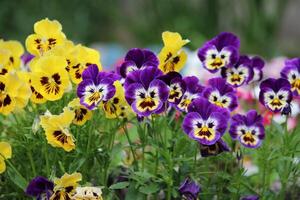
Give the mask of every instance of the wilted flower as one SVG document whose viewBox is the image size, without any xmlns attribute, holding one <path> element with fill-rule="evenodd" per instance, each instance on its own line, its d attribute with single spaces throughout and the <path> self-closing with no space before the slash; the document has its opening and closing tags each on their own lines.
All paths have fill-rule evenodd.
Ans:
<svg viewBox="0 0 300 200">
<path fill-rule="evenodd" d="M 31 181 L 27 187 L 26 190 L 26 194 L 30 196 L 36 197 L 37 200 L 49 200 L 51 196 L 53 193 L 54 183 L 48 180 L 48 179 L 41 176 L 38 176 L 31 180 Z"/>
<path fill-rule="evenodd" d="M 54 147 L 58 147 L 62 148 L 67 152 L 71 151 L 76 148 L 75 147 L 75 143 L 74 142 L 75 140 L 73 136 L 70 132 L 69 127 L 72 122 L 74 118 L 75 114 L 74 112 L 68 109 L 65 109 L 64 112 L 59 115 L 46 114 L 40 117 L 41 121 L 41 126 L 43 127 L 48 143 Z"/>
<path fill-rule="evenodd" d="M 204 67 L 205 68 L 211 72 L 214 73 L 216 72 L 223 67 L 230 67 L 236 63 L 239 57 L 239 52 L 240 42 L 238 38 L 238 37 L 231 33 L 223 32 L 204 44 L 198 51 L 198 56 Z"/>
<path fill-rule="evenodd" d="M 90 120 L 92 116 L 92 111 L 91 111 L 84 106 L 80 104 L 80 100 L 79 98 L 75 98 L 68 104 L 68 108 L 74 112 L 75 114 L 74 118 L 72 122 L 73 122 L 73 124 L 79 125 L 81 126 L 86 123 L 86 121 Z"/>
<path fill-rule="evenodd" d="M 198 195 L 201 190 L 200 186 L 195 182 L 190 179 L 191 178 L 186 178 L 181 184 L 178 190 L 181 196 L 188 200 L 196 200 L 198 196 Z"/>
<path fill-rule="evenodd" d="M 195 140 L 204 145 L 212 145 L 216 143 L 221 137 L 225 132 L 229 118 L 229 113 L 227 109 L 221 108 L 215 105 L 210 103 L 207 99 L 201 97 L 193 101 L 188 108 L 188 113 L 185 117 L 183 121 L 182 127 L 185 133 L 191 138 Z"/>
<path fill-rule="evenodd" d="M 134 71 L 148 67 L 148 66 L 157 67 L 159 63 L 158 59 L 155 54 L 151 51 L 147 49 L 134 48 L 130 50 L 129 50 L 126 55 L 124 61 L 119 68 L 119 74 L 125 79 L 129 72 Z"/>
<path fill-rule="evenodd" d="M 72 200 L 102 200 L 102 191 L 100 187 L 77 187 L 75 192 L 73 196 L 72 195 Z"/>
<path fill-rule="evenodd" d="M 233 87 L 228 84 L 225 79 L 221 78 L 213 78 L 208 81 L 208 85 L 204 90 L 202 95 L 206 98 L 212 103 L 220 107 L 230 109 L 228 110 L 232 111 L 238 106 L 237 95 L 236 97 L 236 92 Z"/>
<path fill-rule="evenodd" d="M 53 101 L 60 99 L 63 95 L 65 91 L 70 85 L 69 77 L 67 71 L 65 71 L 65 67 L 67 63 L 63 57 L 53 56 L 45 56 L 38 59 L 34 64 L 32 68 L 32 72 L 30 76 L 31 86 L 32 84 L 32 90 L 37 92 L 42 95 L 42 97 L 48 100 Z"/>
<path fill-rule="evenodd" d="M 155 67 L 147 67 L 147 68 L 129 73 L 126 79 L 124 84 L 125 88 L 125 97 L 128 103 L 132 108 L 134 112 L 141 116 L 148 116 L 154 113 L 159 113 L 164 111 L 164 103 L 167 101 L 169 92 L 168 86 L 162 81 L 156 78 L 162 75 L 162 71 Z"/>
<path fill-rule="evenodd" d="M 116 91 L 116 89 L 114 85 L 113 84 L 115 80 L 113 76 L 113 74 L 105 72 L 99 72 L 97 65 L 91 65 L 83 72 L 82 77 L 84 79 L 80 83 L 77 88 L 77 95 L 80 99 L 80 103 L 86 107 L 91 110 L 96 109 L 99 104 L 103 101 L 107 101 L 113 97 Z"/>
<path fill-rule="evenodd" d="M 264 131 L 263 120 L 261 116 L 257 114 L 258 113 L 254 110 L 249 110 L 246 115 L 243 115 L 237 114 L 232 117 L 231 126 L 229 132 L 231 136 L 234 140 L 238 139 L 243 146 L 250 148 L 256 148 L 260 146 L 263 139 L 264 139 L 265 135 Z"/>
<path fill-rule="evenodd" d="M 6 159 L 10 159 L 12 154 L 12 149 L 10 144 L 6 142 L 0 142 L 0 174 L 1 174 L 6 170 L 6 166 L 5 161 Z"/>
<path fill-rule="evenodd" d="M 281 112 L 283 108 L 291 102 L 292 98 L 291 86 L 288 80 L 281 78 L 278 79 L 270 78 L 265 80 L 260 84 L 260 88 L 259 99 L 260 103 L 270 110 L 274 112 Z"/>
<path fill-rule="evenodd" d="M 183 82 L 182 89 L 184 89 L 186 90 L 183 90 L 183 94 L 180 96 L 182 96 L 180 100 L 176 105 L 176 108 L 180 110 L 181 111 L 187 112 L 188 108 L 189 105 L 196 99 L 201 96 L 204 89 L 204 86 L 201 85 L 198 78 L 194 76 L 188 76 L 184 78 L 183 77 Z"/>
<path fill-rule="evenodd" d="M 34 23 L 34 31 L 35 33 L 28 36 L 25 42 L 28 52 L 36 56 L 41 56 L 47 51 L 58 45 L 62 45 L 65 42 L 66 38 L 63 32 L 62 31 L 62 27 L 60 23 L 58 21 L 54 20 L 52 21 L 47 18 Z"/>
<path fill-rule="evenodd" d="M 159 67 L 164 73 L 167 73 L 171 71 L 175 71 L 177 72 L 181 70 L 187 59 L 187 54 L 182 50 L 181 49 L 184 45 L 188 43 L 190 41 L 187 39 L 183 40 L 180 34 L 176 32 L 172 32 L 166 31 L 162 33 L 162 37 L 164 45 L 164 46 L 161 51 L 158 55 L 159 61 L 160 62 Z"/>
<path fill-rule="evenodd" d="M 169 87 L 169 93 L 168 102 L 172 104 L 178 104 L 182 96 L 186 89 L 186 85 L 182 77 L 178 72 L 172 71 L 173 72 L 168 72 L 168 73 L 158 78 L 159 79 L 165 82 Z"/>
<path fill-rule="evenodd" d="M 251 67 L 252 62 L 248 56 L 240 56 L 238 61 L 233 67 L 227 68 L 222 68 L 221 73 L 222 77 L 226 79 L 227 83 L 235 87 L 238 87 L 242 85 L 247 83 L 253 79 L 254 73 L 252 66 Z"/>
<path fill-rule="evenodd" d="M 200 152 L 202 157 L 214 156 L 219 154 L 223 152 L 229 152 L 230 150 L 230 149 L 226 143 L 220 138 L 215 144 L 211 145 L 206 145 L 200 144 Z"/>
<path fill-rule="evenodd" d="M 286 60 L 285 62 L 285 66 L 282 70 L 281 72 L 281 76 L 289 81 L 291 85 L 291 90 L 295 96 L 300 95 L 300 58 L 293 58 L 295 59 Z"/>
<path fill-rule="evenodd" d="M 82 176 L 80 173 L 76 173 L 70 174 L 66 173 L 59 179 L 55 179 L 54 182 L 55 183 L 54 192 L 50 199 L 51 200 L 71 200 L 73 195 L 75 194 L 76 189 L 78 185 L 78 182 L 82 180 Z"/>
</svg>

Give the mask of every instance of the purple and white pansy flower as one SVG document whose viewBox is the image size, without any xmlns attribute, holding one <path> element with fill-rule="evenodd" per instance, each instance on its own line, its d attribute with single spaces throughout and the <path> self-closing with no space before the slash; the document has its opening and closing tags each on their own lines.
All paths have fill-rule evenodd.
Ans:
<svg viewBox="0 0 300 200">
<path fill-rule="evenodd" d="M 238 62 L 232 67 L 225 67 L 221 69 L 221 73 L 222 77 L 226 79 L 227 83 L 228 83 L 234 87 L 238 87 L 244 85 L 242 84 L 246 84 L 253 79 L 254 73 L 253 69 L 251 66 L 252 62 L 250 58 L 247 56 L 240 56 Z"/>
<path fill-rule="evenodd" d="M 295 96 L 296 96 L 300 95 L 300 58 L 293 58 L 295 59 L 286 60 L 285 62 L 285 66 L 281 72 L 281 76 L 289 81 L 291 85 L 291 90 Z"/>
<path fill-rule="evenodd" d="M 260 146 L 265 136 L 264 130 L 263 121 L 262 117 L 254 110 L 249 110 L 246 115 L 242 115 L 238 114 L 234 115 L 231 120 L 231 126 L 229 132 L 231 136 L 234 140 L 238 139 L 241 144 L 246 147 L 251 148 L 256 148 Z"/>
<path fill-rule="evenodd" d="M 125 80 L 124 86 L 125 90 L 125 97 L 128 103 L 132 108 L 134 112 L 141 116 L 147 117 L 152 114 L 157 114 L 163 112 L 165 107 L 164 105 L 168 99 L 169 93 L 169 88 L 162 80 L 156 79 L 164 73 L 156 67 L 147 67 L 147 68 L 129 73 Z"/>
<path fill-rule="evenodd" d="M 269 78 L 265 80 L 260 84 L 260 88 L 259 99 L 260 103 L 270 110 L 274 112 L 281 112 L 285 107 L 289 107 L 289 105 L 292 100 L 293 96 L 291 90 L 291 86 L 288 80 L 283 78 L 275 79 L 273 78 Z"/>
<path fill-rule="evenodd" d="M 184 81 L 183 80 L 182 75 L 177 72 L 173 71 L 171 72 L 167 72 L 169 73 L 165 74 L 158 78 L 159 79 L 165 82 L 169 87 L 169 93 L 168 102 L 171 104 L 178 104 L 182 96 L 186 89 L 186 86 Z"/>
<path fill-rule="evenodd" d="M 184 78 L 183 79 L 183 84 L 185 88 L 185 90 L 183 90 L 183 92 L 182 96 L 180 100 L 176 105 L 176 108 L 181 111 L 186 112 L 188 111 L 188 107 L 193 101 L 194 100 L 200 97 L 201 97 L 202 93 L 204 89 L 204 86 L 201 85 L 198 78 L 195 76 L 188 76 Z"/>
<path fill-rule="evenodd" d="M 124 59 L 124 61 L 119 68 L 119 74 L 123 77 L 121 78 L 126 78 L 129 72 L 138 70 L 139 69 L 143 69 L 149 66 L 156 67 L 158 67 L 159 61 L 156 55 L 151 51 L 146 49 L 134 48 L 130 50 L 129 50 L 126 55 Z"/>
<path fill-rule="evenodd" d="M 97 65 L 90 65 L 88 68 L 83 71 L 82 75 L 82 79 L 83 79 L 79 84 L 77 88 L 77 95 L 80 99 L 80 103 L 90 110 L 96 109 L 99 104 L 103 101 L 106 101 L 113 97 L 116 91 L 116 89 L 114 85 L 114 81 L 118 79 L 118 75 L 114 73 L 106 72 L 99 72 Z"/>
<path fill-rule="evenodd" d="M 211 103 L 207 99 L 200 97 L 192 102 L 188 108 L 188 113 L 185 117 L 183 121 L 182 127 L 184 131 L 190 138 L 195 140 L 199 142 L 200 144 L 205 145 L 212 145 L 216 143 L 222 136 L 225 133 L 230 115 L 227 109 L 221 108 Z"/>
<path fill-rule="evenodd" d="M 237 61 L 239 57 L 239 52 L 240 42 L 237 36 L 231 33 L 225 32 L 223 32 L 204 44 L 198 51 L 198 56 L 204 67 L 205 68 L 211 72 L 214 73 L 216 72 L 223 67 L 230 67 L 234 65 Z"/>
<path fill-rule="evenodd" d="M 212 103 L 220 107 L 230 109 L 228 110 L 232 111 L 238 106 L 238 102 L 235 89 L 230 85 L 227 83 L 225 79 L 221 78 L 213 78 L 208 80 L 208 86 L 204 89 L 203 94 L 203 96 L 209 100 Z"/>
<path fill-rule="evenodd" d="M 259 56 L 255 56 L 249 59 L 251 59 L 251 66 L 253 70 L 254 74 L 252 80 L 248 81 L 251 82 L 257 82 L 262 80 L 263 76 L 263 68 L 265 65 L 265 61 L 261 58 Z"/>
</svg>

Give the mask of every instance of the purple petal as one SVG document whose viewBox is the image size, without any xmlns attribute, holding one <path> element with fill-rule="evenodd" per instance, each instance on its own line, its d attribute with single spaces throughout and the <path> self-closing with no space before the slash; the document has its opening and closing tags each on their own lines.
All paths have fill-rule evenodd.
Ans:
<svg viewBox="0 0 300 200">
<path fill-rule="evenodd" d="M 182 128 L 187 135 L 189 135 L 193 130 L 193 122 L 198 119 L 202 119 L 200 115 L 198 114 L 200 113 L 194 112 L 189 112 L 185 117 L 182 124 Z"/>
<path fill-rule="evenodd" d="M 27 187 L 26 189 L 26 193 L 27 195 L 37 197 L 43 193 L 46 193 L 50 191 L 53 191 L 54 185 L 55 184 L 47 179 L 47 178 L 39 176 L 31 180 L 31 181 Z"/>
<path fill-rule="evenodd" d="M 88 79 L 90 79 L 95 80 L 98 75 L 99 71 L 98 66 L 94 64 L 93 64 L 91 65 L 90 65 L 84 70 L 82 74 L 82 78 L 83 80 Z"/>
</svg>

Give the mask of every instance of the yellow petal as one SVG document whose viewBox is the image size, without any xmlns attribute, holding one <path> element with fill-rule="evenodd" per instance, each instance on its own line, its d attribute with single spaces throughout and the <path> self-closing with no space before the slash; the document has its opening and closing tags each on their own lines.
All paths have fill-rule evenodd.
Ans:
<svg viewBox="0 0 300 200">
<path fill-rule="evenodd" d="M 56 20 L 50 20 L 47 18 L 42 20 L 41 20 L 35 23 L 34 26 L 34 32 L 41 35 L 46 36 L 51 36 L 51 35 L 60 33 L 62 31 L 62 27 L 60 23 Z"/>
<path fill-rule="evenodd" d="M 5 142 L 0 142 L 0 154 L 6 159 L 7 159 L 11 158 L 12 152 L 11 145 L 9 143 Z"/>
<path fill-rule="evenodd" d="M 66 173 L 59 179 L 55 179 L 54 182 L 56 186 L 55 187 L 55 188 L 59 188 L 64 187 L 64 188 L 69 186 L 73 186 L 74 188 L 75 189 L 78 184 L 77 182 L 78 182 L 82 180 L 82 176 L 81 173 L 76 173 L 70 174 Z"/>
<path fill-rule="evenodd" d="M 172 50 L 177 51 L 183 46 L 189 42 L 189 40 L 187 39 L 183 40 L 180 34 L 176 32 L 172 32 L 166 31 L 162 33 L 162 35 L 164 46 L 165 46 L 172 49 Z"/>
<path fill-rule="evenodd" d="M 3 157 L 0 156 L 0 174 L 2 174 L 6 169 L 6 165 L 4 160 Z"/>
</svg>

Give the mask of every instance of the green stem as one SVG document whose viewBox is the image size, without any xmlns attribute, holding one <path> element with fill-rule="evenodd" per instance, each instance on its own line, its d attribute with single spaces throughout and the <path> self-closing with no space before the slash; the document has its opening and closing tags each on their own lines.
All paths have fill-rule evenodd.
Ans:
<svg viewBox="0 0 300 200">
<path fill-rule="evenodd" d="M 130 138 L 127 127 L 125 123 L 123 123 L 123 127 L 122 127 L 124 131 L 127 138 L 128 142 L 129 143 L 132 154 L 133 155 L 134 163 L 135 168 L 138 170 L 138 165 L 135 153 L 133 148 L 133 144 Z"/>
<path fill-rule="evenodd" d="M 32 155 L 30 148 L 27 152 L 27 153 L 31 166 L 34 176 L 35 177 L 37 175 L 35 166 Z"/>
</svg>

